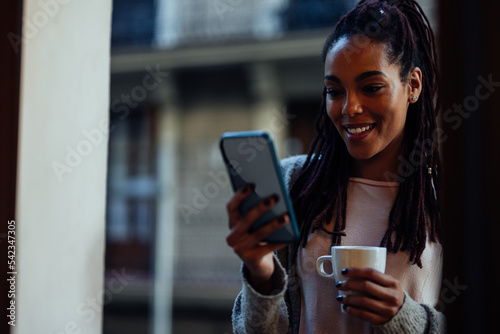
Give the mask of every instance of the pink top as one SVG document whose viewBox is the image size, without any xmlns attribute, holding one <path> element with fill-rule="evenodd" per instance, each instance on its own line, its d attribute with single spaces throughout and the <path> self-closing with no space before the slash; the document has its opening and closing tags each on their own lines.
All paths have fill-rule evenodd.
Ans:
<svg viewBox="0 0 500 334">
<path fill-rule="evenodd" d="M 300 333 L 320 334 L 325 333 L 373 333 L 370 323 L 341 312 L 341 305 L 335 298 L 338 294 L 334 280 L 322 277 L 316 272 L 316 259 L 320 256 L 330 254 L 331 236 L 318 229 L 309 236 L 307 246 L 299 249 L 298 258 L 298 272 L 301 282 L 301 290 L 302 298 L 300 324 Z M 356 178 L 350 178 L 347 193 L 346 237 L 342 237 L 342 245 L 379 246 L 388 226 L 388 217 L 398 191 L 399 183 L 395 182 L 385 182 Z M 386 272 L 399 280 L 404 290 L 417 302 L 435 306 L 438 302 L 442 273 L 442 249 L 439 243 L 428 243 L 421 257 L 423 268 L 410 264 L 408 252 L 388 253 L 386 265 Z M 334 224 L 329 224 L 327 228 L 332 229 Z M 325 270 L 329 272 L 326 261 Z"/>
</svg>

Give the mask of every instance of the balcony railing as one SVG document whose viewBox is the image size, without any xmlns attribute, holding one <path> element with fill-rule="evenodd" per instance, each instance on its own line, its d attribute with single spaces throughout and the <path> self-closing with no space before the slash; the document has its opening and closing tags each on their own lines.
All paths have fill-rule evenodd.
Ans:
<svg viewBox="0 0 500 334">
<path fill-rule="evenodd" d="M 246 42 L 256 40 L 264 40 L 280 38 L 290 33 L 303 32 L 333 27 L 338 18 L 354 4 L 355 0 L 256 0 L 250 1 L 234 0 L 114 0 L 112 43 L 114 47 L 132 47 L 136 46 L 162 48 L 174 48 L 202 44 L 218 44 L 232 42 Z"/>
</svg>

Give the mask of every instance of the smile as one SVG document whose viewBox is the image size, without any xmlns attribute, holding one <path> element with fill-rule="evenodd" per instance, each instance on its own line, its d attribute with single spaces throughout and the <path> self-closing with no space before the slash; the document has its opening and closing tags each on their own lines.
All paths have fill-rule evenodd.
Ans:
<svg viewBox="0 0 500 334">
<path fill-rule="evenodd" d="M 374 126 L 374 124 L 369 125 L 360 127 L 345 127 L 346 131 L 350 134 L 354 135 L 358 135 L 364 132 L 371 130 Z"/>
</svg>

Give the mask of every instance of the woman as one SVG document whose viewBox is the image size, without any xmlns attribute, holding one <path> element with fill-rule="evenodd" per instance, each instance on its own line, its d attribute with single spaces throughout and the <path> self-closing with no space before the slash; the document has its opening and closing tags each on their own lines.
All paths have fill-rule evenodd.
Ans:
<svg viewBox="0 0 500 334">
<path fill-rule="evenodd" d="M 437 190 L 440 162 L 433 136 L 436 132 L 437 70 L 433 35 L 427 19 L 416 1 L 402 0 L 396 3 L 383 1 L 362 1 L 341 19 L 325 44 L 323 52 L 325 79 L 323 102 L 317 124 L 318 133 L 308 156 L 291 157 L 281 162 L 301 229 L 300 242 L 289 246 L 259 243 L 262 239 L 289 221 L 286 214 L 250 235 L 248 229 L 252 222 L 275 204 L 275 198 L 266 199 L 243 217 L 238 214 L 238 205 L 251 191 L 250 184 L 236 192 L 227 207 L 231 231 L 227 238 L 228 243 L 243 262 L 243 288 L 235 303 L 233 311 L 233 325 L 235 333 L 440 333 L 445 331 L 445 317 L 432 307 L 438 303 L 442 266 L 442 251 L 437 232 L 439 223 Z M 334 284 L 316 273 L 314 263 L 318 257 L 329 253 L 330 245 L 353 245 L 382 246 L 388 249 L 386 273 L 360 268 L 344 268 L 348 280 Z M 338 290 L 364 292 L 365 296 L 347 296 L 339 294 Z M 342 314 L 340 303 L 346 312 Z"/>
</svg>

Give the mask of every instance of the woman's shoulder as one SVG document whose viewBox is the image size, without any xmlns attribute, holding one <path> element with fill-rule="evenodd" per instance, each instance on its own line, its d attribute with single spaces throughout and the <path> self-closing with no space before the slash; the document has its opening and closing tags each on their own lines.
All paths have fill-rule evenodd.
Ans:
<svg viewBox="0 0 500 334">
<path fill-rule="evenodd" d="M 303 154 L 302 155 L 298 155 L 290 156 L 281 160 L 280 163 L 282 168 L 293 168 L 291 169 L 301 168 L 305 161 L 307 157 L 307 155 Z"/>
<path fill-rule="evenodd" d="M 307 159 L 307 155 L 294 155 L 296 156 L 291 156 L 281 160 L 280 163 L 285 184 L 289 185 L 293 179 L 301 169 Z"/>
</svg>

